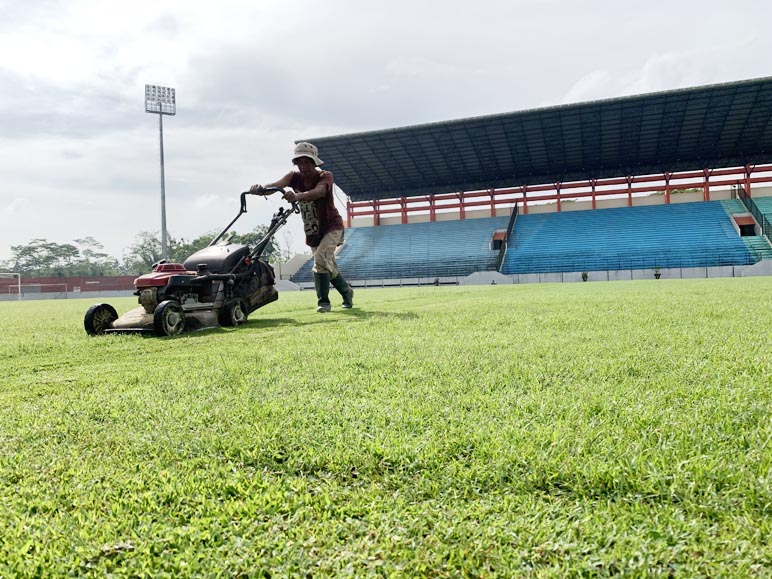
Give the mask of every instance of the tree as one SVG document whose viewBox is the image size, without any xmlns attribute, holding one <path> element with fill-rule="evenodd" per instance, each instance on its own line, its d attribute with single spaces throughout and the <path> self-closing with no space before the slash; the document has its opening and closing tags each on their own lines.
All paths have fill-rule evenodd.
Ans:
<svg viewBox="0 0 772 579">
<path fill-rule="evenodd" d="M 119 263 L 116 259 L 94 249 L 101 249 L 102 245 L 92 238 L 76 239 L 73 244 L 68 243 L 60 244 L 41 238 L 35 238 L 25 245 L 17 245 L 11 246 L 13 258 L 3 263 L 2 267 L 10 271 L 17 271 L 31 277 L 55 276 L 59 277 L 115 275 L 121 272 Z"/>
<path fill-rule="evenodd" d="M 137 274 L 149 271 L 155 263 L 161 260 L 161 241 L 159 232 L 144 231 L 135 236 L 135 241 L 124 255 L 124 266 L 127 270 Z M 168 261 L 175 263 L 183 263 L 193 254 L 209 245 L 218 233 L 210 232 L 189 241 L 168 237 Z M 219 243 L 231 243 L 248 245 L 253 248 L 266 234 L 268 230 L 268 225 L 259 225 L 251 232 L 241 235 L 235 232 L 230 232 Z M 267 261 L 277 261 L 281 259 L 281 253 L 273 237 L 268 243 L 260 258 Z"/>
<path fill-rule="evenodd" d="M 116 275 L 122 273 L 120 264 L 117 259 L 101 251 L 104 246 L 92 237 L 88 237 L 73 240 L 79 249 L 81 257 L 72 269 L 73 275 L 86 276 L 103 276 Z"/>
<path fill-rule="evenodd" d="M 249 233 L 242 235 L 235 234 L 231 238 L 231 242 L 245 244 L 254 247 L 264 238 L 268 231 L 269 225 L 258 225 Z M 273 262 L 281 261 L 281 252 L 273 236 L 268 242 L 261 256 L 262 261 Z"/>
<path fill-rule="evenodd" d="M 29 243 L 11 246 L 12 259 L 0 262 L 0 271 L 18 272 L 29 277 L 55 276 L 84 277 L 147 273 L 161 258 L 161 240 L 158 232 L 144 231 L 136 235 L 134 242 L 124 253 L 122 262 L 102 251 L 104 246 L 91 236 L 76 239 L 71 243 L 60 244 L 41 238 L 32 239 Z M 182 263 L 190 256 L 210 244 L 217 232 L 208 232 L 190 241 L 170 237 L 168 241 L 168 258 L 170 262 Z M 223 242 L 248 245 L 252 248 L 264 238 L 268 230 L 268 225 L 260 225 L 250 232 L 242 235 L 235 232 L 228 234 Z M 282 252 L 273 237 L 268 242 L 261 256 L 263 260 L 275 262 L 282 260 Z M 288 245 L 290 237 L 284 237 Z"/>
<path fill-rule="evenodd" d="M 27 274 L 44 268 L 47 264 L 43 254 L 45 250 L 44 247 L 47 242 L 43 239 L 33 239 L 26 245 L 12 245 L 10 249 L 12 253 L 11 264 L 11 269 L 15 271 Z"/>
<path fill-rule="evenodd" d="M 68 275 L 68 271 L 73 264 L 73 260 L 79 257 L 80 253 L 77 247 L 71 244 L 63 244 L 49 243 L 46 248 L 50 256 L 53 261 L 51 271 L 55 276 L 62 277 Z"/>
<path fill-rule="evenodd" d="M 46 275 L 62 275 L 62 266 L 67 265 L 78 253 L 77 248 L 70 244 L 61 245 L 50 242 L 43 238 L 32 239 L 27 245 L 19 245 L 11 246 L 12 256 L 12 268 L 19 272 L 29 275 L 41 276 Z"/>
<path fill-rule="evenodd" d="M 293 237 L 292 233 L 289 229 L 285 229 L 282 234 L 283 244 L 282 253 L 283 261 L 289 261 L 292 256 L 292 249 L 291 251 Z"/>
<path fill-rule="evenodd" d="M 162 250 L 162 244 L 158 232 L 144 231 L 136 235 L 135 241 L 128 249 L 124 256 L 124 265 L 127 270 L 137 274 L 141 274 L 150 270 L 155 263 L 161 260 Z"/>
</svg>

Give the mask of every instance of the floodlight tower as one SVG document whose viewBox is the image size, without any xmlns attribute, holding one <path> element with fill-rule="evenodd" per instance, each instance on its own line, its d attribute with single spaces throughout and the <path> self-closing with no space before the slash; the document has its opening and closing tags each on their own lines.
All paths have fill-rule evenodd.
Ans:
<svg viewBox="0 0 772 579">
<path fill-rule="evenodd" d="M 160 153 L 161 193 L 161 222 L 162 244 L 162 258 L 166 260 L 168 256 L 167 245 L 166 213 L 165 204 L 165 187 L 164 164 L 163 133 L 163 115 L 169 115 L 174 116 L 176 113 L 176 98 L 175 89 L 171 88 L 154 85 L 145 85 L 145 112 L 159 115 Z"/>
</svg>

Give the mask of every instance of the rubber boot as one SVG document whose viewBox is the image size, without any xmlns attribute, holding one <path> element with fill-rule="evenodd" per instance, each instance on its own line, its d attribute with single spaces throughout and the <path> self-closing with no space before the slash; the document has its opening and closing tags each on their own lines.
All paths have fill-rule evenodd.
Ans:
<svg viewBox="0 0 772 579">
<path fill-rule="evenodd" d="M 342 308 L 348 309 L 353 307 L 353 302 L 354 290 L 340 273 L 336 277 L 331 279 L 331 283 L 343 298 Z"/>
<path fill-rule="evenodd" d="M 318 303 L 317 312 L 321 313 L 330 311 L 331 307 L 329 299 L 330 275 L 329 273 L 314 273 L 315 288 L 317 293 Z"/>
</svg>

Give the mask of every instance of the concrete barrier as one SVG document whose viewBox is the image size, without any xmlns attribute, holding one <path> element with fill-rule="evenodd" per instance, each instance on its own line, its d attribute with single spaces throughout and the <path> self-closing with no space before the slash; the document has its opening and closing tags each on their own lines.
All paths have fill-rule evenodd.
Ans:
<svg viewBox="0 0 772 579">
<path fill-rule="evenodd" d="M 513 282 L 512 278 L 497 272 L 476 272 L 459 280 L 459 285 L 487 285 L 512 284 Z"/>
<path fill-rule="evenodd" d="M 412 287 L 428 285 L 487 285 L 502 284 L 561 283 L 576 283 L 582 281 L 582 272 L 516 274 L 506 275 L 493 271 L 476 272 L 464 277 L 451 276 L 423 278 L 402 278 L 375 280 L 349 280 L 352 286 L 358 289 L 390 287 Z M 684 279 L 707 278 L 763 276 L 772 276 L 772 260 L 763 260 L 753 265 L 686 268 L 661 268 L 660 273 L 662 279 Z M 133 292 L 129 290 L 117 291 L 87 292 L 22 292 L 22 301 L 54 299 L 90 299 L 94 304 L 111 298 L 133 297 Z M 587 271 L 588 281 L 610 281 L 655 280 L 655 270 L 650 268 L 638 270 L 617 270 Z M 313 282 L 294 283 L 288 280 L 277 280 L 276 286 L 279 291 L 315 290 Z M 0 302 L 18 301 L 18 296 L 14 294 L 1 294 Z"/>
<path fill-rule="evenodd" d="M 735 274 L 742 277 L 761 276 L 768 276 L 772 275 L 772 260 L 763 260 L 755 264 L 739 268 L 734 268 L 740 270 Z"/>
</svg>

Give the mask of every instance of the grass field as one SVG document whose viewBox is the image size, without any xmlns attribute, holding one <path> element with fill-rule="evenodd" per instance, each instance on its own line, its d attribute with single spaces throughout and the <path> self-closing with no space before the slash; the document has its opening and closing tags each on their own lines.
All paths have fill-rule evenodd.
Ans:
<svg viewBox="0 0 772 579">
<path fill-rule="evenodd" d="M 0 577 L 317 577 L 322 576 L 771 577 L 772 571 L 772 278 L 751 278 L 357 291 L 355 310 L 316 315 L 311 292 L 285 293 L 238 330 L 216 330 L 163 339 L 128 336 L 87 337 L 81 321 L 90 301 L 0 302 Z M 121 313 L 134 305 L 134 298 L 111 301 Z"/>
</svg>

